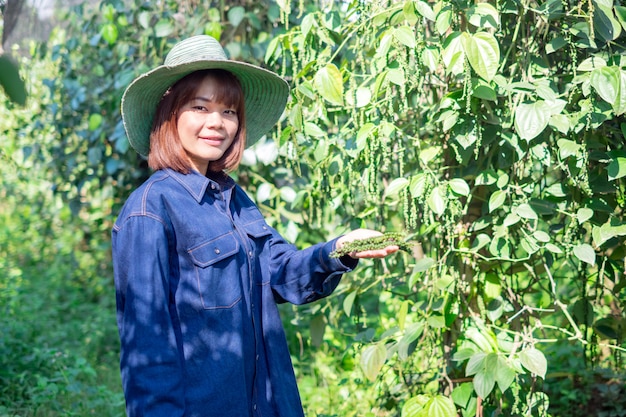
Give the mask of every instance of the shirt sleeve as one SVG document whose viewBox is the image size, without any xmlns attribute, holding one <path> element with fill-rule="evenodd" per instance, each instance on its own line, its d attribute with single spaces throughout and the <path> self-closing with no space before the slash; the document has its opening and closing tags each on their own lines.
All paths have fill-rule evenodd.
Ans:
<svg viewBox="0 0 626 417">
<path fill-rule="evenodd" d="M 142 216 L 130 216 L 121 226 L 113 230 L 112 243 L 117 309 L 117 318 L 121 344 L 120 363 L 123 387 L 126 399 L 128 417 L 172 417 L 184 415 L 184 398 L 182 375 L 180 338 L 176 333 L 178 319 L 170 299 L 170 254 L 172 250 L 164 224 L 154 217 Z"/>
<path fill-rule="evenodd" d="M 336 247 L 337 238 L 327 242 L 318 244 L 302 250 L 298 250 L 292 245 L 286 242 L 275 230 L 271 245 L 270 244 L 271 258 L 272 289 L 278 302 L 289 302 L 295 304 L 303 304 L 312 302 L 330 295 L 338 285 L 344 273 L 352 271 L 358 265 L 358 260 L 349 257 L 331 258 L 330 254 Z"/>
</svg>

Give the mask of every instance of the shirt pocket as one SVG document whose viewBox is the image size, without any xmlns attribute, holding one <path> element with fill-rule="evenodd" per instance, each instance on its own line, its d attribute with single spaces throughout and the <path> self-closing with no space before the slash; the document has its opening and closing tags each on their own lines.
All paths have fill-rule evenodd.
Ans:
<svg viewBox="0 0 626 417">
<path fill-rule="evenodd" d="M 227 309 L 232 307 L 243 298 L 236 256 L 239 250 L 239 244 L 233 233 L 229 232 L 216 238 L 196 246 L 188 250 L 195 268 L 196 279 L 201 300 L 204 309 Z"/>
</svg>

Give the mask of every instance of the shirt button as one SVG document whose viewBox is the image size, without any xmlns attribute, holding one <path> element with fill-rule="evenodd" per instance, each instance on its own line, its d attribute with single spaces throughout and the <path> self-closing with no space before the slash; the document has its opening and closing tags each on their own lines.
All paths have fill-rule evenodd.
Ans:
<svg viewBox="0 0 626 417">
<path fill-rule="evenodd" d="M 220 254 L 220 250 L 217 248 L 213 251 L 217 254 Z"/>
<path fill-rule="evenodd" d="M 252 250 L 248 252 L 249 256 L 252 257 L 253 257 L 253 251 Z"/>
<path fill-rule="evenodd" d="M 213 191 L 214 190 L 216 189 L 216 185 L 215 184 L 211 184 L 210 187 Z"/>
<path fill-rule="evenodd" d="M 253 408 L 256 412 L 257 407 L 256 403 L 255 405 L 254 403 Z"/>
<path fill-rule="evenodd" d="M 257 353 L 256 358 L 257 362 L 258 361 L 260 357 Z"/>
</svg>

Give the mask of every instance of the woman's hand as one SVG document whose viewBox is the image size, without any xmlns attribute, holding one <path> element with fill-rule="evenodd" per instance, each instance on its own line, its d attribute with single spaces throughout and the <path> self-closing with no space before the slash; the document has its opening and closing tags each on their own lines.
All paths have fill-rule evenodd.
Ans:
<svg viewBox="0 0 626 417">
<path fill-rule="evenodd" d="M 382 233 L 374 230 L 366 229 L 356 229 L 340 237 L 337 241 L 336 245 L 338 250 L 342 249 L 343 246 L 349 242 L 356 240 L 359 240 L 382 235 Z M 398 251 L 399 247 L 396 245 L 390 245 L 383 248 L 349 253 L 349 256 L 355 259 L 364 258 L 382 258 Z"/>
</svg>

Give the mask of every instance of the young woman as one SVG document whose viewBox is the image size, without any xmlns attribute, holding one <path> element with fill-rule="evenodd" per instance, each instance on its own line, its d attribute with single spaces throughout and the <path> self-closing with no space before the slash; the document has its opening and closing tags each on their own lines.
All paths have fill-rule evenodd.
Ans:
<svg viewBox="0 0 626 417">
<path fill-rule="evenodd" d="M 146 155 L 154 174 L 129 197 L 111 231 L 117 303 L 117 318 L 121 343 L 121 371 L 128 416 L 245 417 L 303 417 L 303 413 L 277 303 L 287 302 L 303 304 L 328 296 L 337 286 L 342 275 L 356 267 L 358 258 L 383 257 L 399 249 L 395 246 L 333 258 L 328 254 L 352 240 L 378 235 L 376 231 L 361 229 L 299 251 L 267 224 L 255 204 L 226 173 L 236 168 L 246 145 L 258 140 L 276 123 L 284 108 L 288 94 L 288 84 L 275 74 L 258 67 L 227 59 L 219 43 L 209 36 L 196 36 L 176 44 L 168 55 L 165 64 L 137 78 L 127 89 L 122 100 L 122 116 L 130 143 L 141 155 Z"/>
</svg>

